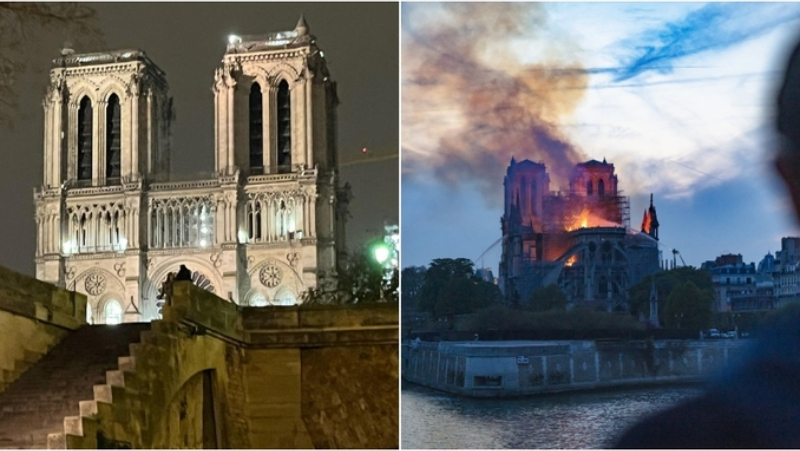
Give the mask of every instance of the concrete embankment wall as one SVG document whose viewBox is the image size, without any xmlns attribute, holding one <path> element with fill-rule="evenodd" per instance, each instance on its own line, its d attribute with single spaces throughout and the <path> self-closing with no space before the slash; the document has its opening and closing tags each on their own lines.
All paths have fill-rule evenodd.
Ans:
<svg viewBox="0 0 800 451">
<path fill-rule="evenodd" d="M 607 343 L 588 341 L 534 342 L 404 342 L 402 348 L 402 377 L 409 381 L 455 394 L 476 397 L 502 397 L 598 388 L 698 381 L 725 370 L 737 363 L 748 349 L 749 340 L 677 340 L 652 342 L 640 341 Z"/>
</svg>

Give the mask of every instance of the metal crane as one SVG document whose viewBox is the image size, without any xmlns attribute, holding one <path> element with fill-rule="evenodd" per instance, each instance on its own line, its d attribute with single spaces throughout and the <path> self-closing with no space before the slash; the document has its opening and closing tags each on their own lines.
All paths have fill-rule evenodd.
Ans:
<svg viewBox="0 0 800 451">
<path fill-rule="evenodd" d="M 683 266 L 685 267 L 687 266 L 682 256 L 678 250 L 677 249 L 673 249 L 672 251 L 673 255 L 673 268 L 676 268 L 677 266 L 676 260 L 676 256 L 679 256 L 681 260 Z"/>
</svg>

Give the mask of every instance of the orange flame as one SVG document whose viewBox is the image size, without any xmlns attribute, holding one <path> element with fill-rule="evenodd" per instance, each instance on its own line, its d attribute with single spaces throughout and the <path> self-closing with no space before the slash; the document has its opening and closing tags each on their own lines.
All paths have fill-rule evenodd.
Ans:
<svg viewBox="0 0 800 451">
<path fill-rule="evenodd" d="M 645 209 L 643 218 L 642 227 L 642 232 L 650 234 L 651 225 L 651 221 L 652 219 L 647 209 Z"/>
<path fill-rule="evenodd" d="M 584 208 L 580 214 L 575 217 L 571 222 L 566 221 L 565 227 L 566 231 L 570 232 L 582 228 L 605 227 L 619 227 L 619 224 L 614 223 L 592 213 L 588 208 Z"/>
<path fill-rule="evenodd" d="M 577 260 L 577 253 L 569 258 L 565 264 L 566 267 L 571 267 Z"/>
<path fill-rule="evenodd" d="M 589 226 L 590 220 L 592 217 L 591 212 L 587 209 L 583 209 L 581 213 L 569 224 L 565 227 L 567 231 L 573 231 L 579 228 L 586 228 Z"/>
</svg>

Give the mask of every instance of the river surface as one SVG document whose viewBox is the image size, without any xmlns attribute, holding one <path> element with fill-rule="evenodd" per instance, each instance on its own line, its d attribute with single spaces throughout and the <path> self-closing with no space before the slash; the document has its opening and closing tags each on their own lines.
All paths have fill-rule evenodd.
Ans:
<svg viewBox="0 0 800 451">
<path fill-rule="evenodd" d="M 480 449 L 503 448 L 587 449 L 610 448 L 616 437 L 639 419 L 701 393 L 699 386 L 683 385 L 561 394 L 503 400 L 460 398 L 403 381 L 401 393 L 402 411 L 402 449 L 433 448 L 476 448 Z"/>
</svg>

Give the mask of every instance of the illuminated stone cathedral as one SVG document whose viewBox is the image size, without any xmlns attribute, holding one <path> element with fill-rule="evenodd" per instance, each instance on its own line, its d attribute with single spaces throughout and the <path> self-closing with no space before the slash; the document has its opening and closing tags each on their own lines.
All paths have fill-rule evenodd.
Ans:
<svg viewBox="0 0 800 451">
<path fill-rule="evenodd" d="M 214 72 L 215 164 L 213 177 L 184 181 L 170 179 L 170 128 L 173 106 L 165 73 L 139 49 L 82 54 L 66 49 L 54 60 L 44 105 L 44 174 L 42 186 L 35 190 L 37 241 L 35 260 L 36 278 L 87 294 L 90 306 L 87 316 L 93 323 L 149 321 L 159 317 L 158 291 L 168 275 L 185 263 L 197 285 L 241 305 L 292 305 L 300 302 L 308 288 L 333 285 L 338 261 L 344 249 L 344 220 L 350 192 L 339 184 L 336 139 L 336 84 L 331 80 L 324 56 L 302 17 L 294 30 L 259 36 L 231 36 L 220 67 Z"/>
</svg>

